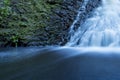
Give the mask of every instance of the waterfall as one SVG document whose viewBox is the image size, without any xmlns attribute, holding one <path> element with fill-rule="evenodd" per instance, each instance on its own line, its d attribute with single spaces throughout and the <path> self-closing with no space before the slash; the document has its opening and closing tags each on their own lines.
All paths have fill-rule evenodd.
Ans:
<svg viewBox="0 0 120 80">
<path fill-rule="evenodd" d="M 72 29 L 75 27 L 74 24 L 77 20 L 77 18 L 79 17 L 78 15 L 75 21 L 74 20 L 72 27 L 71 25 L 70 34 L 72 31 L 72 35 L 70 35 L 70 39 L 68 43 L 65 45 L 68 46 L 85 47 L 101 47 L 99 46 L 106 47 L 115 47 L 120 46 L 120 0 L 102 0 L 102 4 L 92 12 L 92 14 L 93 16 L 87 19 L 86 20 L 82 25 L 78 27 L 79 28 L 75 31 Z M 78 14 L 79 16 L 80 14 L 80 10 Z"/>
</svg>

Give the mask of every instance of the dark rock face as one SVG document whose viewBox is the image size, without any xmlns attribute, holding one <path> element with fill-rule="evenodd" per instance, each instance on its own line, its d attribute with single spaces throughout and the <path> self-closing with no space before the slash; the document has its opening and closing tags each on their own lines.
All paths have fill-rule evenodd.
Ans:
<svg viewBox="0 0 120 80">
<path fill-rule="evenodd" d="M 73 22 L 79 8 L 82 4 L 82 0 L 65 0 L 59 5 L 61 6 L 57 9 L 55 9 L 54 8 L 53 13 L 56 14 L 51 16 L 51 20 L 49 24 L 50 24 L 48 28 L 48 32 L 50 31 L 50 33 L 48 33 L 50 37 L 50 38 L 54 38 L 53 39 L 49 41 L 53 44 L 60 45 L 64 45 L 66 43 L 68 34 L 69 28 L 72 23 Z M 51 33 L 51 31 L 56 31 L 53 33 Z M 52 37 L 53 35 L 54 37 Z M 53 26 L 55 27 L 52 27 Z M 55 36 L 54 35 L 55 33 Z"/>
<path fill-rule="evenodd" d="M 37 43 L 36 41 L 32 41 L 34 42 L 27 44 L 30 45 L 34 45 L 32 46 L 37 45 L 64 45 L 66 43 L 68 34 L 69 28 L 72 23 L 73 22 L 79 8 L 82 4 L 83 1 L 81 0 L 61 0 L 61 3 L 60 1 L 57 8 L 53 8 L 52 10 L 52 14 L 48 15 L 50 16 L 50 19 L 48 21 L 48 26 L 46 26 L 43 30 L 39 29 L 35 31 L 37 32 L 34 34 L 37 34 L 33 37 L 39 38 L 38 39 Z M 51 5 L 53 5 L 54 0 L 48 0 L 47 2 Z M 43 31 L 45 32 L 42 32 Z"/>
<path fill-rule="evenodd" d="M 66 45 L 64 44 L 68 41 L 69 37 L 68 34 L 70 26 L 73 22 L 76 17 L 77 14 L 80 7 L 81 7 L 81 9 L 79 10 L 83 10 L 82 9 L 81 5 L 82 7 L 84 0 L 64 0 L 60 5 L 60 7 L 56 9 L 53 9 L 53 11 L 54 15 L 51 15 L 51 17 L 49 25 L 46 30 L 48 33 L 46 37 L 48 36 L 50 37 L 45 40 L 49 40 L 50 44 L 49 42 L 48 45 Z M 98 7 L 101 2 L 101 0 L 89 0 L 88 4 L 86 6 L 86 10 L 84 10 L 81 14 L 79 19 L 80 19 L 78 23 L 74 24 L 77 26 L 80 26 L 84 21 L 87 17 L 88 18 L 92 11 L 97 7 Z"/>
<path fill-rule="evenodd" d="M 73 22 L 76 17 L 78 10 L 82 5 L 84 1 L 84 0 L 47 0 L 43 0 L 45 1 L 37 0 L 44 3 L 47 7 L 47 8 L 45 11 L 44 9 L 42 10 L 39 9 L 39 6 L 35 6 L 36 8 L 38 9 L 33 12 L 29 9 L 27 9 L 32 7 L 28 7 L 24 8 L 23 5 L 19 8 L 16 4 L 21 2 L 18 0 L 12 0 L 12 3 L 15 5 L 12 5 L 12 10 L 16 12 L 16 13 L 20 15 L 17 18 L 15 13 L 15 15 L 10 17 L 8 20 L 11 21 L 10 18 L 12 18 L 12 20 L 18 20 L 22 22 L 18 23 L 15 22 L 15 24 L 13 23 L 11 27 L 7 26 L 5 30 L 7 29 L 9 30 L 8 32 L 4 31 L 2 31 L 6 33 L 3 34 L 3 33 L 0 34 L 0 46 L 2 47 L 11 46 L 15 46 L 15 44 L 16 42 L 18 46 L 38 46 L 55 45 L 64 45 L 68 40 L 69 39 L 68 34 L 70 26 Z M 89 0 L 88 4 L 86 6 L 86 10 L 84 10 L 81 14 L 79 22 L 75 24 L 76 27 L 82 24 L 86 18 L 88 18 L 90 14 L 94 9 L 95 8 L 100 5 L 101 0 Z M 32 4 L 28 4 L 25 2 L 24 4 L 28 6 Z M 34 15 L 37 13 L 38 14 L 40 13 L 40 15 Z M 52 6 L 56 6 L 57 4 L 57 7 L 53 7 L 52 9 Z M 51 10 L 51 12 L 50 13 L 49 6 Z M 83 8 L 79 9 L 82 10 L 82 9 Z M 40 6 L 43 7 L 45 6 Z M 17 25 L 17 30 L 16 28 Z M 15 34 L 18 33 L 17 35 Z M 27 0 L 29 1 L 31 0 Z M 32 5 L 34 6 L 34 4 Z M 27 15 L 26 13 L 27 11 Z"/>
</svg>

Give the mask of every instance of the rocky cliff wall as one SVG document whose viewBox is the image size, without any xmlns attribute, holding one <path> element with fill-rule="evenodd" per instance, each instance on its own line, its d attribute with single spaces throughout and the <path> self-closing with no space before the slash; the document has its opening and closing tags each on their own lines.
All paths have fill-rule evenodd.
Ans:
<svg viewBox="0 0 120 80">
<path fill-rule="evenodd" d="M 69 28 L 70 26 L 73 22 L 77 14 L 79 7 L 82 6 L 84 0 L 44 0 L 45 1 L 41 0 L 1 0 L 1 6 L 0 10 L 1 10 L 0 16 L 1 14 L 0 21 L 0 45 L 1 47 L 16 46 L 36 46 L 55 45 L 64 45 L 67 41 L 69 39 L 68 36 Z M 89 0 L 88 4 L 86 6 L 86 11 L 81 14 L 80 21 L 78 24 L 83 22 L 88 16 L 89 18 L 90 12 L 91 12 L 100 4 L 100 0 Z M 4 2 L 5 1 L 7 2 Z M 3 2 L 5 3 L 2 3 Z"/>
</svg>

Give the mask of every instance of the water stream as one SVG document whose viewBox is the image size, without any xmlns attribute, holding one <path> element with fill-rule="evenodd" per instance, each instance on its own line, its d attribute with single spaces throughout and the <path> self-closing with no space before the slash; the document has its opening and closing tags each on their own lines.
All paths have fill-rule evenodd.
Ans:
<svg viewBox="0 0 120 80">
<path fill-rule="evenodd" d="M 74 32 L 73 31 L 74 25 L 72 25 L 72 29 L 71 27 L 70 32 L 72 32 L 74 33 L 72 33 L 72 34 L 70 38 L 70 41 L 65 45 L 68 46 L 76 46 L 83 47 L 87 46 L 87 47 L 91 46 L 95 47 L 95 46 L 99 47 L 102 46 L 107 47 L 111 47 L 120 46 L 120 1 L 118 0 L 102 0 L 102 5 L 98 7 L 98 8 L 94 10 L 92 14 L 93 16 L 87 19 L 82 25 L 83 26 L 79 26 L 79 28 Z M 77 20 L 76 18 L 75 22 Z M 79 11 L 78 15 L 79 13 L 80 13 Z M 78 17 L 80 16 L 76 16 Z"/>
<path fill-rule="evenodd" d="M 80 21 L 79 20 L 81 14 L 81 10 L 79 9 L 75 20 L 71 26 L 70 29 L 70 40 L 65 46 L 61 47 L 56 46 L 40 47 L 34 47 L 6 48 L 1 48 L 0 51 L 0 80 L 120 80 L 120 47 L 119 49 L 120 43 L 120 13 L 120 0 L 102 0 L 102 4 L 98 7 L 92 12 L 92 16 L 85 21 L 80 27 L 79 25 L 77 30 L 74 30 L 75 24 Z M 84 13 L 85 10 L 89 0 L 84 0 L 82 7 Z"/>
</svg>

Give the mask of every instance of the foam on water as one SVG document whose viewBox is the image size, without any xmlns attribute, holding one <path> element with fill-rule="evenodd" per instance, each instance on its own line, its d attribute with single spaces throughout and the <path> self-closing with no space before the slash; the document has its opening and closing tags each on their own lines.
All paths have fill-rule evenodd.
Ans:
<svg viewBox="0 0 120 80">
<path fill-rule="evenodd" d="M 120 50 L 119 46 L 118 48 L 114 47 L 116 48 L 110 47 L 69 47 L 63 46 L 65 47 L 45 47 L 43 48 L 39 47 L 23 48 L 16 48 L 18 49 L 14 48 L 10 49 L 11 50 L 5 49 L 8 51 L 4 51 L 4 50 L 0 52 L 0 63 L 9 62 L 15 62 L 17 61 L 26 59 L 31 58 L 32 61 L 32 57 L 34 60 L 34 57 L 39 56 L 47 55 L 51 57 L 51 56 L 55 57 L 54 56 L 58 57 L 57 56 L 61 58 L 56 58 L 57 60 L 58 61 L 66 59 L 74 56 L 78 56 L 83 54 L 87 54 L 90 53 L 88 54 L 93 55 L 94 53 L 106 55 L 106 54 L 111 55 L 111 54 L 120 55 Z"/>
</svg>

